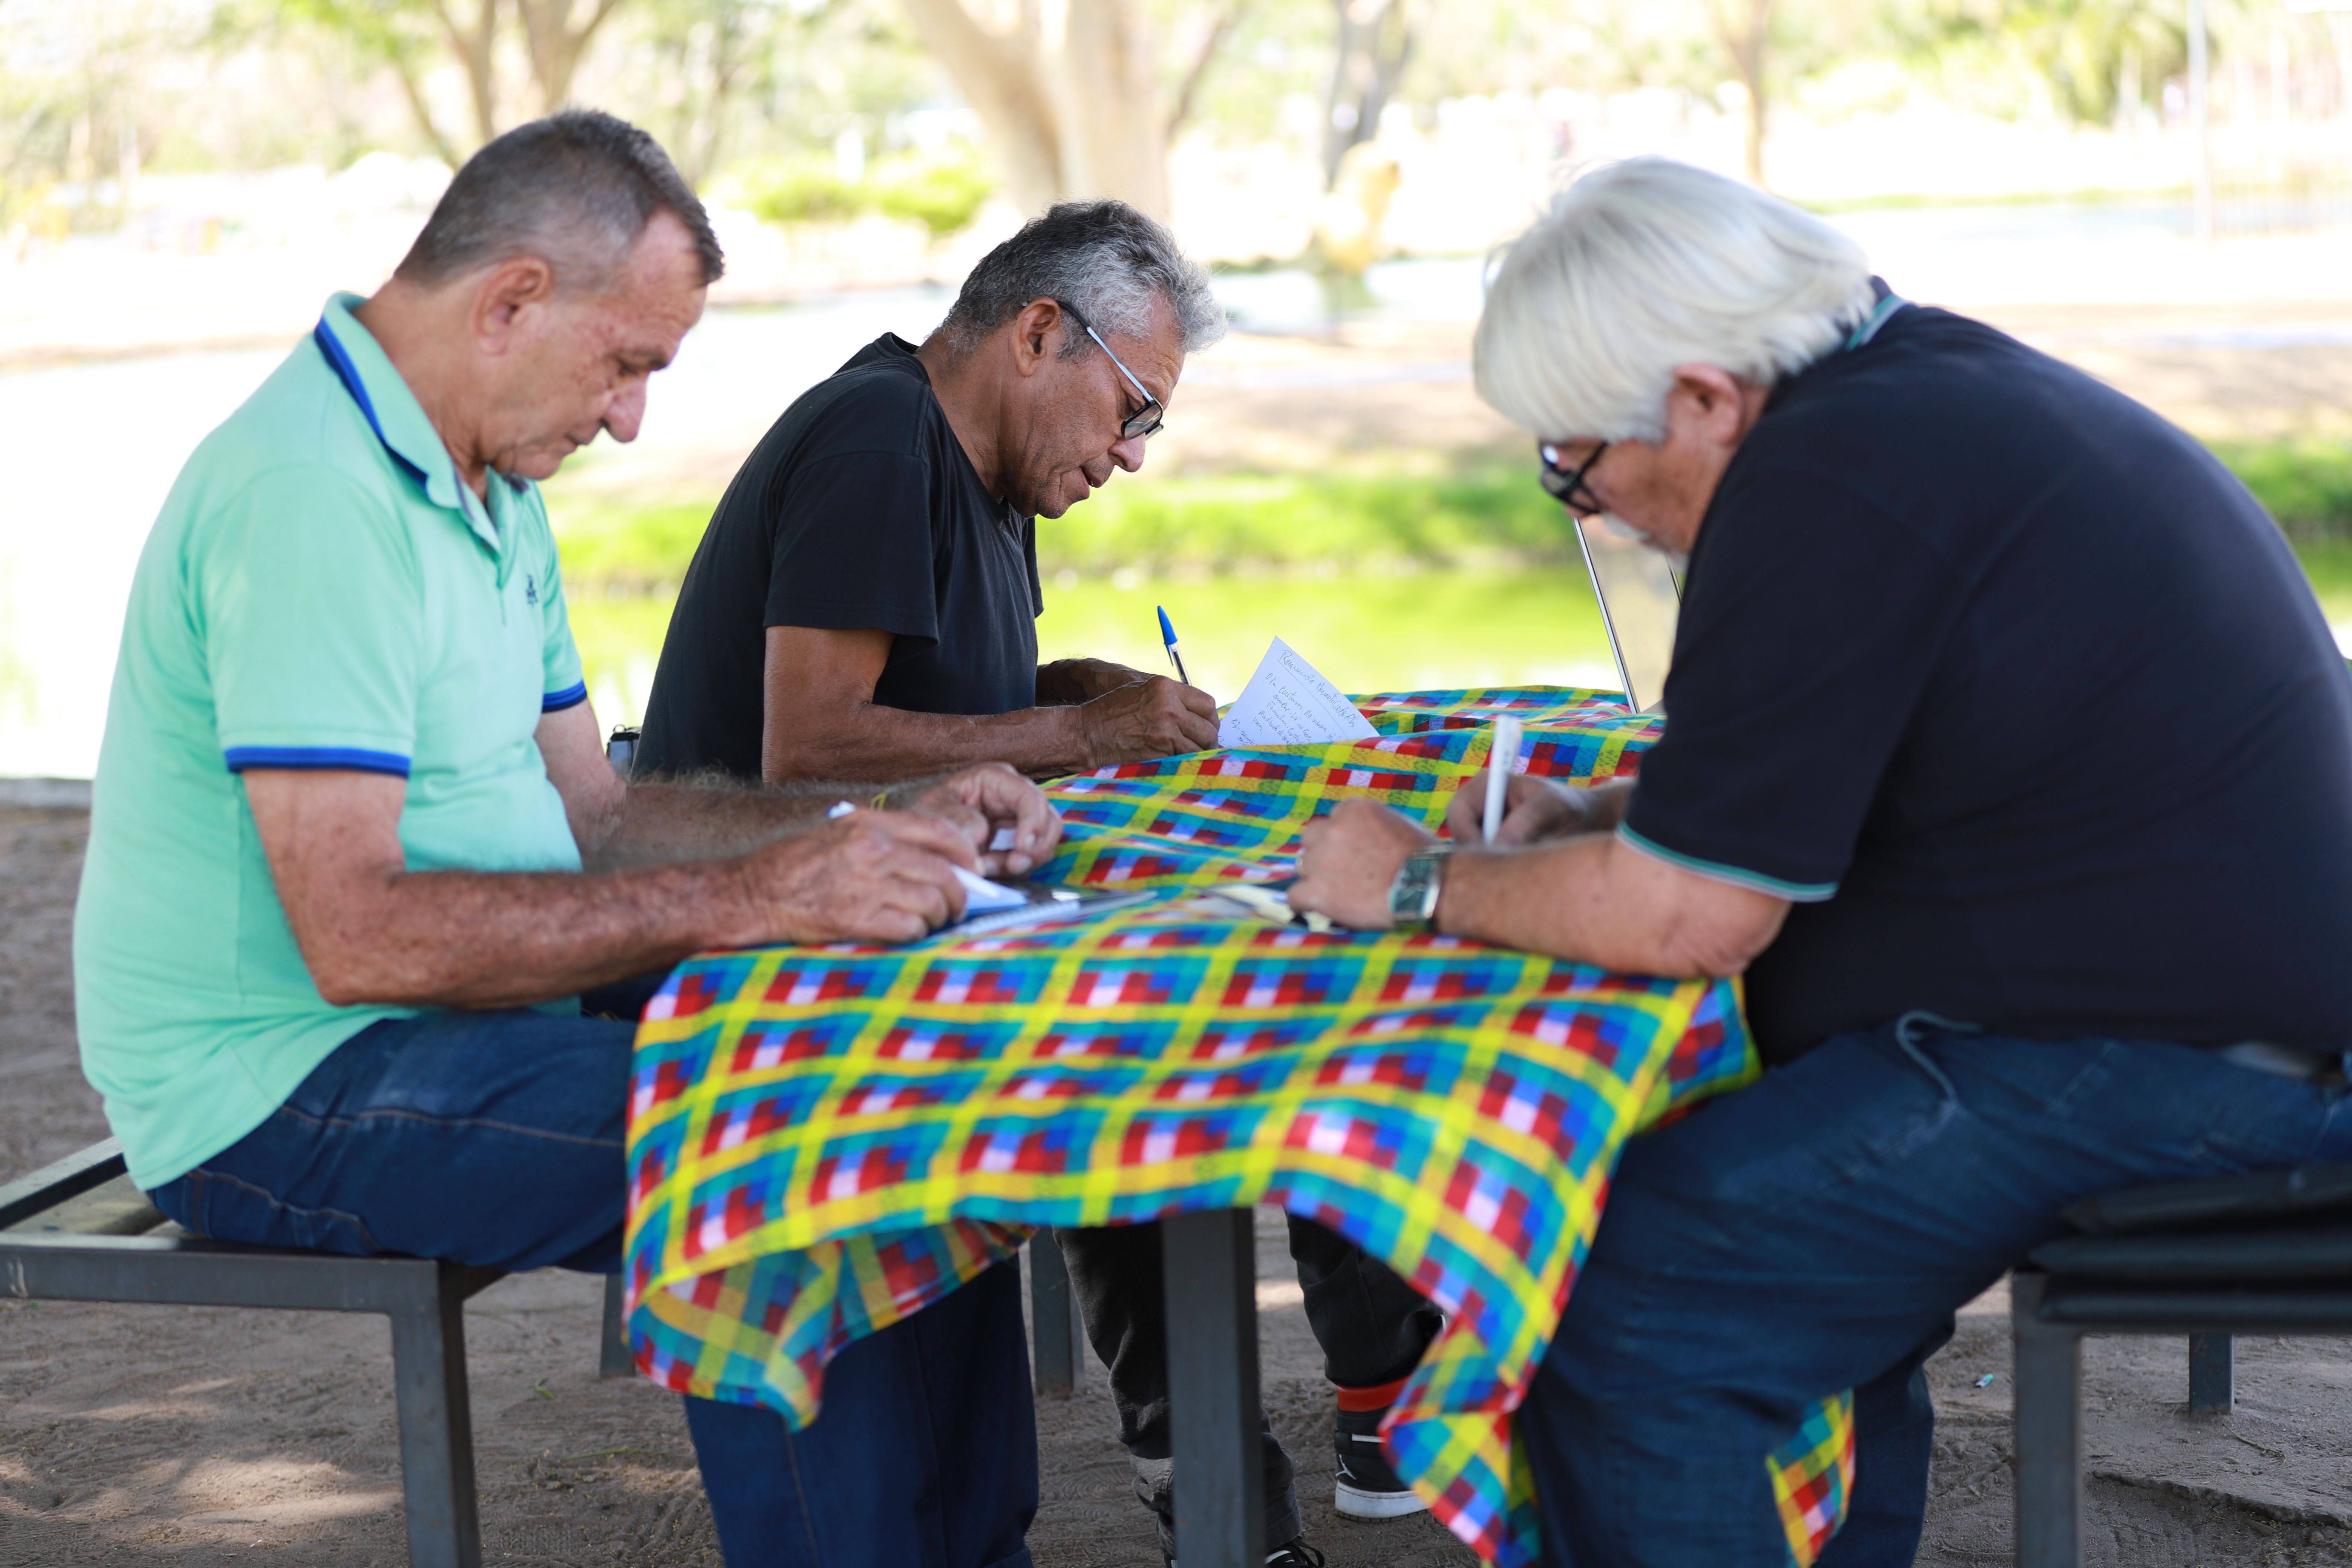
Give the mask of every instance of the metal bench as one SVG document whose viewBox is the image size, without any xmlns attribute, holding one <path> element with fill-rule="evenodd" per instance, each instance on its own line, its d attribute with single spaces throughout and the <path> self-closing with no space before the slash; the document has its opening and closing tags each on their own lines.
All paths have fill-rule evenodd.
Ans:
<svg viewBox="0 0 2352 1568">
<path fill-rule="evenodd" d="M 2131 1189 L 2076 1205 L 2066 1215 L 2080 1232 L 2038 1247 L 2011 1281 L 2016 1471 L 2016 1561 L 2020 1568 L 2079 1568 L 2082 1548 L 2082 1441 L 2079 1387 L 2081 1338 L 2088 1334 L 2189 1333 L 2189 1410 L 2223 1412 L 2231 1406 L 2232 1334 L 2338 1335 L 2352 1329 L 2352 1165 L 2314 1165 L 2294 1170 Z"/>
<path fill-rule="evenodd" d="M 463 1324 L 464 1301 L 504 1276 L 500 1270 L 413 1258 L 360 1258 L 225 1243 L 191 1236 L 168 1221 L 128 1179 L 119 1142 L 109 1139 L 0 1188 L 0 1292 L 19 1299 L 221 1306 L 383 1313 L 390 1320 L 408 1544 L 413 1568 L 478 1568 L 481 1562 Z M 620 1277 L 607 1279 L 599 1375 L 626 1375 L 634 1369 L 621 1329 Z"/>
</svg>

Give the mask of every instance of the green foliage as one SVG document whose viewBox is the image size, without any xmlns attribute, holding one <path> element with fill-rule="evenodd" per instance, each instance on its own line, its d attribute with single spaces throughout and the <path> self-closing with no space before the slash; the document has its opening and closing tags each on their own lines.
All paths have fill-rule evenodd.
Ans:
<svg viewBox="0 0 2352 1568">
<path fill-rule="evenodd" d="M 768 222 L 782 224 L 843 221 L 871 212 L 923 225 L 935 238 L 968 227 L 995 188 L 995 182 L 970 152 L 932 158 L 901 157 L 878 161 L 859 182 L 843 181 L 832 158 L 811 154 L 770 157 L 737 165 L 724 182 L 725 196 Z"/>
<path fill-rule="evenodd" d="M 870 196 L 862 184 L 855 185 L 841 180 L 831 159 L 812 155 L 772 157 L 740 166 L 730 174 L 738 203 L 765 222 L 786 224 L 844 220 L 856 216 L 870 205 Z"/>
<path fill-rule="evenodd" d="M 2352 533 L 2352 443 L 2308 437 L 2273 443 L 2213 443 L 2214 450 L 2289 533 L 2304 536 L 2341 536 Z"/>
<path fill-rule="evenodd" d="M 1061 519 L 1039 520 L 1038 549 L 1041 570 L 1097 578 L 1131 568 L 1161 576 L 1212 573 L 1383 572 L 1403 567 L 1556 565 L 1575 563 L 1577 547 L 1560 508 L 1542 492 L 1528 466 L 1499 464 L 1438 475 L 1309 474 L 1121 479 Z M 715 500 L 628 507 L 567 496 L 560 480 L 551 500 L 568 584 L 575 593 L 642 593 L 679 582 L 708 522 Z M 2217 444 L 2215 450 L 2288 531 L 2304 541 L 2352 540 L 2352 444 L 2306 439 L 2274 443 Z"/>
<path fill-rule="evenodd" d="M 1575 559 L 1577 550 L 1559 507 L 1543 493 L 1528 466 L 1500 466 L 1441 476 L 1240 476 L 1119 481 L 1062 518 L 1038 522 L 1040 569 L 1096 576 L 1134 567 L 1158 573 L 1306 569 L 1378 570 L 1407 564 L 1559 563 Z M 562 546 L 565 577 L 574 591 L 639 592 L 680 580 L 715 503 L 696 501 L 630 509 L 565 498 L 559 484 L 550 504 Z"/>
<path fill-rule="evenodd" d="M 935 238 L 953 234 L 970 226 L 996 187 L 994 180 L 974 157 L 896 160 L 877 167 L 868 182 L 876 207 L 886 216 L 922 224 Z"/>
</svg>

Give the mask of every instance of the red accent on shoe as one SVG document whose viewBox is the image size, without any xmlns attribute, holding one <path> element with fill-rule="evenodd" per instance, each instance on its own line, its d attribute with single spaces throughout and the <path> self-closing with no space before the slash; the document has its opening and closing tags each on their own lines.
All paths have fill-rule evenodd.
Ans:
<svg viewBox="0 0 2352 1568">
<path fill-rule="evenodd" d="M 1336 1387 L 1338 1408 L 1343 1411 L 1359 1412 L 1382 1410 L 1393 1404 L 1409 1380 L 1404 1377 L 1384 1384 L 1367 1388 Z"/>
</svg>

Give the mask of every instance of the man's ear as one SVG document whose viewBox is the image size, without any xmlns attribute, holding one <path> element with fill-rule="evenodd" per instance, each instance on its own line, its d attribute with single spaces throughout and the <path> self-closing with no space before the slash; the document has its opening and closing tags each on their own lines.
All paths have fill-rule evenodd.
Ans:
<svg viewBox="0 0 2352 1568">
<path fill-rule="evenodd" d="M 521 317 L 528 311 L 553 301 L 556 289 L 552 267 L 540 257 L 520 256 L 497 264 L 483 273 L 477 286 L 470 323 L 476 339 L 485 353 L 502 354 L 513 341 Z"/>
<path fill-rule="evenodd" d="M 1064 313 L 1055 300 L 1044 298 L 1028 303 L 1012 322 L 1013 357 L 1017 374 L 1024 377 L 1034 376 L 1053 355 L 1053 339 L 1055 328 L 1064 325 Z"/>
<path fill-rule="evenodd" d="M 1742 384 L 1722 368 L 1701 362 L 1676 366 L 1668 397 L 1670 426 L 1680 424 L 1710 445 L 1736 446 L 1743 434 L 1746 419 Z"/>
</svg>

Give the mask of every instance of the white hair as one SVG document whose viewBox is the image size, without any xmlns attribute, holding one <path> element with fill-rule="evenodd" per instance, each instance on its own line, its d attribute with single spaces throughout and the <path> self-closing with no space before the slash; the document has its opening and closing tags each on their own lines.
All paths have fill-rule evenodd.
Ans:
<svg viewBox="0 0 2352 1568">
<path fill-rule="evenodd" d="M 1874 307 L 1870 268 L 1861 247 L 1824 221 L 1739 182 L 1665 158 L 1638 157 L 1595 168 L 1559 192 L 1546 213 L 1494 262 L 1474 350 L 1476 390 L 1499 413 L 1544 439 L 1660 440 L 1675 366 L 1706 363 L 1758 387 L 1795 373 L 1832 349 Z"/>
</svg>

